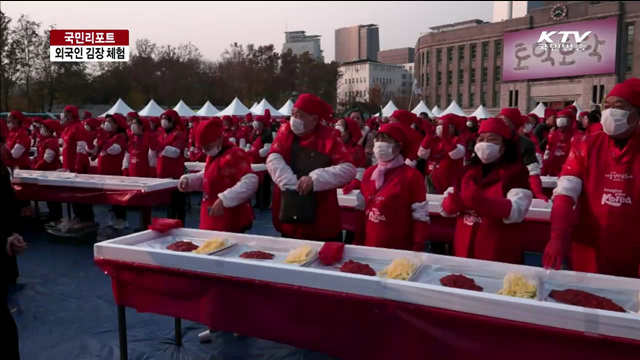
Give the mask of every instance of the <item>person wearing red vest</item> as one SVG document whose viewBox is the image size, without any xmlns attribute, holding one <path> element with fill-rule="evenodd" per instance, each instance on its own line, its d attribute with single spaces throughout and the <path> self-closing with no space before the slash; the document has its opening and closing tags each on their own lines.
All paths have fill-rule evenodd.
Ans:
<svg viewBox="0 0 640 360">
<path fill-rule="evenodd" d="M 504 121 L 514 134 L 514 137 L 517 141 L 521 160 L 529 171 L 529 181 L 531 190 L 536 198 L 548 201 L 548 197 L 544 193 L 540 176 L 541 174 L 541 165 L 538 160 L 533 142 L 525 137 L 519 135 L 519 128 L 523 127 L 525 122 L 518 108 L 503 108 L 498 117 Z"/>
<path fill-rule="evenodd" d="M 196 151 L 195 146 L 195 139 L 196 129 L 198 124 L 201 120 L 196 116 L 190 116 L 188 123 L 188 140 L 187 147 L 185 150 L 185 158 L 194 161 L 196 160 L 192 160 L 192 154 Z"/>
<path fill-rule="evenodd" d="M 349 194 L 355 189 L 360 189 L 361 182 L 366 168 L 367 159 L 365 149 L 361 143 L 362 133 L 359 125 L 354 119 L 350 118 L 339 119 L 335 127 L 339 132 L 340 130 L 341 137 L 346 149 L 349 153 L 353 163 L 357 170 L 356 178 L 343 188 L 343 194 Z"/>
<path fill-rule="evenodd" d="M 602 124 L 600 123 L 600 119 L 599 115 L 595 112 L 582 112 L 580 115 L 579 120 L 582 124 L 582 126 L 585 130 L 585 135 L 593 134 L 594 133 L 603 131 Z"/>
<path fill-rule="evenodd" d="M 157 170 L 158 178 L 162 178 L 179 179 L 185 172 L 185 165 L 184 150 L 187 144 L 187 135 L 183 129 L 183 125 L 178 114 L 175 110 L 169 109 L 164 112 L 161 117 L 161 123 L 162 129 L 159 136 L 158 150 Z M 173 193 L 172 202 L 171 217 L 185 221 L 185 209 L 186 199 L 184 195 L 177 191 Z"/>
<path fill-rule="evenodd" d="M 434 188 L 429 189 L 430 193 L 442 194 L 445 190 L 453 185 L 455 179 L 459 176 L 462 169 L 467 146 L 466 142 L 466 137 L 460 136 L 461 128 L 466 126 L 466 122 L 463 117 L 453 114 L 449 114 L 439 117 L 435 136 L 428 134 L 424 137 L 420 146 L 417 151 L 417 155 L 429 163 L 426 168 Z"/>
<path fill-rule="evenodd" d="M 352 163 L 352 159 L 335 129 L 321 124 L 322 120 L 328 121 L 333 111 L 330 105 L 313 94 L 301 94 L 294 105 L 290 121 L 281 126 L 272 145 L 266 162 L 268 171 L 274 182 L 272 213 L 275 227 L 285 237 L 323 241 L 342 241 L 342 229 L 336 189 L 344 186 L 356 177 L 356 169 Z M 286 219 L 287 223 L 280 222 L 280 210 L 284 191 L 289 191 L 290 198 L 295 197 L 295 192 L 302 196 L 313 194 L 315 198 L 315 219 L 307 224 Z M 323 161 L 315 161 L 320 167 L 313 170 L 304 160 L 316 156 L 320 159 L 324 158 L 324 167 L 319 164 Z"/>
<path fill-rule="evenodd" d="M 475 152 L 470 164 L 463 169 L 463 175 L 456 180 L 456 184 L 445 192 L 441 212 L 443 216 L 457 216 L 457 221 L 454 242 L 454 256 L 518 264 L 522 264 L 524 260 L 523 246 L 520 237 L 522 230 L 521 223 L 529 209 L 533 197 L 528 182 L 529 173 L 521 161 L 517 143 L 514 139 L 512 130 L 500 118 L 490 118 L 481 123 L 475 148 Z"/>
<path fill-rule="evenodd" d="M 33 146 L 37 147 L 39 143 L 39 140 L 41 136 L 40 131 L 40 129 L 44 120 L 43 118 L 39 117 L 33 117 L 32 120 L 33 131 L 31 133 L 32 145 Z M 58 137 L 61 134 L 57 134 Z"/>
<path fill-rule="evenodd" d="M 152 177 L 156 175 L 151 172 L 156 168 L 157 162 L 157 149 L 158 145 L 157 140 L 149 131 L 149 120 L 137 118 L 132 121 L 130 128 L 132 134 L 128 141 L 127 148 L 122 165 L 123 173 L 125 176 L 138 177 Z"/>
<path fill-rule="evenodd" d="M 41 136 L 37 149 L 36 156 L 34 156 L 32 163 L 33 170 L 54 171 L 61 168 L 59 143 L 57 137 L 63 132 L 59 122 L 54 120 L 44 120 L 39 128 L 39 132 Z"/>
<path fill-rule="evenodd" d="M 358 126 L 361 132 L 361 135 L 358 140 L 357 144 L 362 146 L 364 150 L 366 158 L 365 165 L 369 167 L 372 163 L 373 155 L 373 146 L 375 134 L 375 130 L 369 125 L 371 124 L 366 123 L 360 111 L 356 109 L 357 110 L 352 110 L 349 114 L 349 118 L 354 120 Z"/>
<path fill-rule="evenodd" d="M 6 141 L 7 147 L 10 151 L 14 168 L 25 169 L 30 169 L 31 165 L 29 157 L 29 152 L 31 144 L 31 139 L 26 128 L 24 127 L 25 117 L 20 111 L 11 111 L 6 119 L 6 123 L 9 131 Z"/>
<path fill-rule="evenodd" d="M 89 135 L 80 121 L 77 107 L 68 104 L 63 110 L 60 116 L 60 121 L 63 131 L 60 140 L 63 146 L 62 153 L 62 168 L 57 171 L 77 172 L 82 169 L 83 160 L 94 148 L 93 144 L 87 143 Z M 75 217 L 73 220 L 64 219 L 59 221 L 49 223 L 45 226 L 48 232 L 58 236 L 81 236 L 96 229 L 98 225 L 94 220 L 94 214 L 92 205 L 74 203 L 72 206 Z"/>
<path fill-rule="evenodd" d="M 92 113 L 88 111 L 84 110 L 86 111 L 83 111 L 81 119 L 83 122 L 91 118 L 92 118 Z"/>
<path fill-rule="evenodd" d="M 556 115 L 558 110 L 551 108 L 546 108 L 544 112 L 544 122 L 539 124 L 534 130 L 534 134 L 538 139 L 538 143 L 541 150 L 543 153 L 546 149 L 548 136 L 556 127 Z"/>
<path fill-rule="evenodd" d="M 247 152 L 251 158 L 253 164 L 265 164 L 269 150 L 273 142 L 273 136 L 271 130 L 271 116 L 270 111 L 266 109 L 264 115 L 258 115 L 250 124 L 254 130 L 249 139 L 249 142 L 246 146 Z M 272 180 L 267 171 L 261 171 L 257 173 L 260 183 L 256 196 L 256 207 L 261 210 L 268 210 L 271 202 L 271 190 Z"/>
<path fill-rule="evenodd" d="M 258 188 L 258 178 L 251 170 L 251 160 L 245 151 L 236 146 L 223 136 L 223 126 L 221 120 L 208 120 L 200 123 L 196 129 L 196 142 L 208 156 L 204 170 L 198 173 L 183 175 L 180 179 L 178 187 L 181 192 L 203 191 L 199 229 L 239 233 L 243 233 L 251 228 L 254 217 L 250 202 L 251 198 Z"/>
<path fill-rule="evenodd" d="M 161 121 L 159 117 L 152 117 L 149 119 L 150 123 L 150 132 L 158 137 L 159 135 L 158 129 L 161 127 Z"/>
<path fill-rule="evenodd" d="M 575 271 L 599 273 L 616 276 L 640 277 L 640 220 L 640 187 L 638 182 L 640 178 L 640 78 L 631 78 L 614 86 L 605 99 L 601 119 L 603 131 L 588 135 L 574 146 L 566 162 L 554 192 L 551 216 L 551 235 L 543 256 L 543 267 L 558 269 L 569 255 L 569 266 Z"/>
<path fill-rule="evenodd" d="M 533 113 L 529 113 L 527 116 L 523 117 L 524 126 L 520 128 L 519 132 L 520 136 L 524 137 L 532 141 L 534 145 L 537 159 L 539 164 L 542 164 L 543 160 L 543 153 L 540 147 L 538 138 L 534 134 L 534 130 L 540 123 L 540 119 L 537 115 Z"/>
<path fill-rule="evenodd" d="M 201 122 L 199 118 L 198 121 L 194 121 L 194 125 L 191 127 L 189 135 L 189 145 L 188 143 L 189 151 L 189 160 L 193 162 L 206 162 L 207 156 L 198 145 L 195 139 L 196 130 L 198 125 Z M 212 117 L 211 120 L 217 119 L 217 121 L 221 121 L 219 117 Z"/>
<path fill-rule="evenodd" d="M 361 186 L 361 191 L 357 196 L 358 203 L 357 208 L 365 211 L 365 221 L 361 233 L 365 236 L 356 238 L 356 244 L 367 246 L 406 250 L 424 251 L 428 231 L 429 215 L 428 202 L 426 198 L 426 190 L 423 176 L 419 171 L 405 163 L 404 157 L 415 150 L 415 146 L 411 144 L 410 134 L 406 128 L 400 124 L 390 123 L 382 126 L 376 136 L 374 146 L 374 154 L 377 159 L 377 164 L 367 169 L 364 174 Z"/>
<path fill-rule="evenodd" d="M 410 141 L 409 146 L 413 146 L 415 148 L 409 151 L 405 160 L 408 165 L 415 168 L 417 164 L 419 145 L 423 137 L 415 128 L 418 119 L 416 115 L 406 110 L 395 110 L 390 117 L 390 123 L 399 123 L 406 128 L 405 129 Z"/>
<path fill-rule="evenodd" d="M 571 112 L 567 110 L 563 110 L 557 114 L 557 130 L 549 135 L 548 145 L 543 158 L 542 175 L 547 176 L 558 176 L 571 150 L 574 143 L 582 137 L 582 133 L 574 129 L 573 124 L 573 116 Z"/>
</svg>

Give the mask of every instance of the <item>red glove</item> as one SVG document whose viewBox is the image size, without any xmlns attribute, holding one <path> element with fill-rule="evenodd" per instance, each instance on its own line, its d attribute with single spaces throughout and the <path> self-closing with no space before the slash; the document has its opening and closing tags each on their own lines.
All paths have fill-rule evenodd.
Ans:
<svg viewBox="0 0 640 360">
<path fill-rule="evenodd" d="M 319 259 L 322 264 L 327 266 L 332 265 L 338 262 L 342 259 L 345 244 L 338 242 L 328 242 L 324 244 L 319 253 Z"/>
<path fill-rule="evenodd" d="M 574 208 L 573 210 L 574 201 L 570 196 L 564 195 L 557 195 L 554 199 L 550 218 L 551 224 L 551 230 L 550 239 L 545 248 L 543 256 L 543 264 L 544 268 L 552 268 L 558 270 L 561 266 L 569 251 L 570 245 L 571 221 L 572 223 Z"/>
<path fill-rule="evenodd" d="M 483 190 L 478 188 L 472 180 L 463 179 L 461 194 L 462 203 L 481 216 L 486 216 L 504 219 L 510 216 L 512 206 L 511 201 L 505 198 L 483 196 Z"/>
<path fill-rule="evenodd" d="M 342 189 L 342 193 L 346 195 L 347 194 L 351 193 L 354 189 L 360 189 L 361 181 L 357 179 L 354 179 Z"/>
<path fill-rule="evenodd" d="M 549 199 L 544 193 L 543 189 L 540 175 L 534 175 L 529 177 L 529 183 L 533 193 L 536 198 L 539 199 L 543 200 L 548 203 Z"/>
<path fill-rule="evenodd" d="M 152 218 L 152 224 L 148 226 L 148 229 L 162 233 L 169 231 L 173 229 L 180 228 L 184 227 L 183 222 L 177 219 L 157 218 Z"/>
</svg>

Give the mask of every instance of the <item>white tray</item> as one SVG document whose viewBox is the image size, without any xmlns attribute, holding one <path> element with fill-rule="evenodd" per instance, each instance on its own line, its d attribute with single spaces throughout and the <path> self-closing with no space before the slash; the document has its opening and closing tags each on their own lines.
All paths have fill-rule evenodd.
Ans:
<svg viewBox="0 0 640 360">
<path fill-rule="evenodd" d="M 444 287 L 438 284 L 422 283 L 420 275 L 413 281 L 402 281 L 357 275 L 320 268 L 315 261 L 308 266 L 290 266 L 271 261 L 259 261 L 224 256 L 225 251 L 213 256 L 205 256 L 145 248 L 136 245 L 169 235 L 179 237 L 207 239 L 214 237 L 222 237 L 234 242 L 240 246 L 293 249 L 307 244 L 318 251 L 323 243 L 241 234 L 236 234 L 189 229 L 176 229 L 164 235 L 149 231 L 142 232 L 96 244 L 94 250 L 94 257 L 137 263 L 293 285 L 373 297 L 540 325 L 585 332 L 640 340 L 640 315 L 589 309 L 550 302 L 521 299 L 484 292 L 476 292 Z M 396 258 L 403 257 L 414 261 L 423 267 L 420 273 L 438 268 L 455 269 L 463 274 L 486 274 L 495 279 L 502 279 L 508 272 L 516 272 L 538 280 L 544 292 L 544 283 L 559 283 L 574 287 L 578 286 L 627 292 L 635 296 L 640 296 L 640 279 L 623 278 L 565 271 L 549 271 L 539 268 L 396 250 L 347 245 L 344 252 L 344 258 L 364 259 L 385 264 Z M 480 282 L 479 286 L 498 287 Z M 236 251 L 233 247 L 226 252 Z"/>
<path fill-rule="evenodd" d="M 205 163 L 203 162 L 185 162 L 185 166 L 188 171 L 191 172 L 199 172 L 205 169 Z M 267 164 L 251 164 L 252 171 L 255 172 L 265 171 L 267 170 L 266 165 Z"/>
<path fill-rule="evenodd" d="M 298 264 L 284 263 L 290 249 L 281 247 L 254 245 L 242 244 L 235 247 L 224 252 L 221 252 L 217 255 L 224 258 L 232 258 L 247 261 L 270 262 L 290 266 L 305 266 L 315 261 L 318 257 L 317 250 L 306 262 Z M 274 259 L 250 259 L 240 258 L 241 254 L 249 251 L 262 251 L 270 253 L 274 255 Z"/>
<path fill-rule="evenodd" d="M 172 252 L 177 252 L 172 250 L 168 250 L 166 247 L 178 241 L 190 241 L 195 245 L 200 246 L 204 244 L 208 239 L 196 238 L 190 237 L 170 236 L 166 236 L 155 239 L 135 245 L 138 247 L 165 251 Z M 227 241 L 227 243 L 224 247 L 215 250 L 204 255 L 210 255 L 218 253 L 228 249 L 236 245 L 237 244 L 231 241 Z"/>
</svg>

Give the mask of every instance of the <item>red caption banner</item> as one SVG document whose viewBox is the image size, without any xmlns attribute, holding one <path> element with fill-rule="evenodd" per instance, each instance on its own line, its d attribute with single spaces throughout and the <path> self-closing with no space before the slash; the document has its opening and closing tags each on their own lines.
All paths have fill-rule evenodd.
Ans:
<svg viewBox="0 0 640 360">
<path fill-rule="evenodd" d="M 50 46 L 97 46 L 129 46 L 129 30 L 50 30 Z"/>
</svg>

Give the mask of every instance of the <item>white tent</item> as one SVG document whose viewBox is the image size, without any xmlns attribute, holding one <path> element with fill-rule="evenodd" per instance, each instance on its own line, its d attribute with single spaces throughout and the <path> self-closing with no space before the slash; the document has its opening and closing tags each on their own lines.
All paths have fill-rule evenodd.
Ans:
<svg viewBox="0 0 640 360">
<path fill-rule="evenodd" d="M 181 100 L 180 101 L 173 109 L 174 110 L 182 117 L 198 116 L 199 115 L 190 108 Z"/>
<path fill-rule="evenodd" d="M 165 111 L 152 99 L 143 109 L 138 112 L 139 116 L 159 116 Z"/>
<path fill-rule="evenodd" d="M 248 112 L 249 113 L 251 112 L 236 96 L 232 102 L 232 103 L 219 113 L 218 112 L 218 116 L 222 116 L 226 115 L 233 116 L 246 116 Z"/>
<path fill-rule="evenodd" d="M 106 112 L 99 116 L 100 117 L 104 117 L 109 114 L 119 113 L 123 115 L 125 115 L 130 112 L 131 112 L 135 111 L 129 107 L 123 100 L 119 98 L 117 102 Z"/>
<path fill-rule="evenodd" d="M 266 109 L 267 111 L 267 108 L 270 112 L 271 116 L 275 117 L 276 116 L 283 116 L 265 99 L 263 99 L 260 103 L 253 108 L 251 110 L 252 113 L 256 115 L 264 115 Z"/>
<path fill-rule="evenodd" d="M 251 105 L 250 110 L 254 110 L 258 105 L 257 101 L 256 103 L 255 101 L 252 106 Z"/>
<path fill-rule="evenodd" d="M 425 113 L 431 118 L 435 118 L 436 117 L 426 105 L 424 102 L 425 101 L 420 101 L 420 102 L 411 112 L 417 115 L 418 115 L 424 112 Z"/>
<path fill-rule="evenodd" d="M 208 100 L 204 105 L 197 113 L 198 116 L 214 116 L 218 114 L 219 112 Z"/>
<path fill-rule="evenodd" d="M 492 116 L 486 109 L 483 105 L 480 105 L 470 116 L 476 117 L 478 119 L 486 119 L 492 117 Z"/>
<path fill-rule="evenodd" d="M 441 117 L 442 115 L 451 114 L 455 114 L 461 116 L 466 116 L 466 115 L 455 101 L 454 101 L 441 113 Z"/>
<path fill-rule="evenodd" d="M 546 108 L 546 107 L 541 101 L 534 109 L 531 113 L 535 114 L 539 117 L 543 119 Z"/>
<path fill-rule="evenodd" d="M 394 103 L 390 100 L 388 104 L 382 109 L 382 116 L 387 117 L 391 116 L 391 115 L 394 111 L 398 110 Z"/>
<path fill-rule="evenodd" d="M 290 116 L 294 104 L 293 103 L 290 99 L 277 111 L 283 116 Z"/>
<path fill-rule="evenodd" d="M 577 102 L 577 99 L 572 105 L 576 107 L 577 108 L 577 112 L 576 117 L 583 111 L 580 107 Z"/>
<path fill-rule="evenodd" d="M 442 110 L 436 105 L 431 111 L 436 117 L 441 115 L 442 114 Z"/>
</svg>

